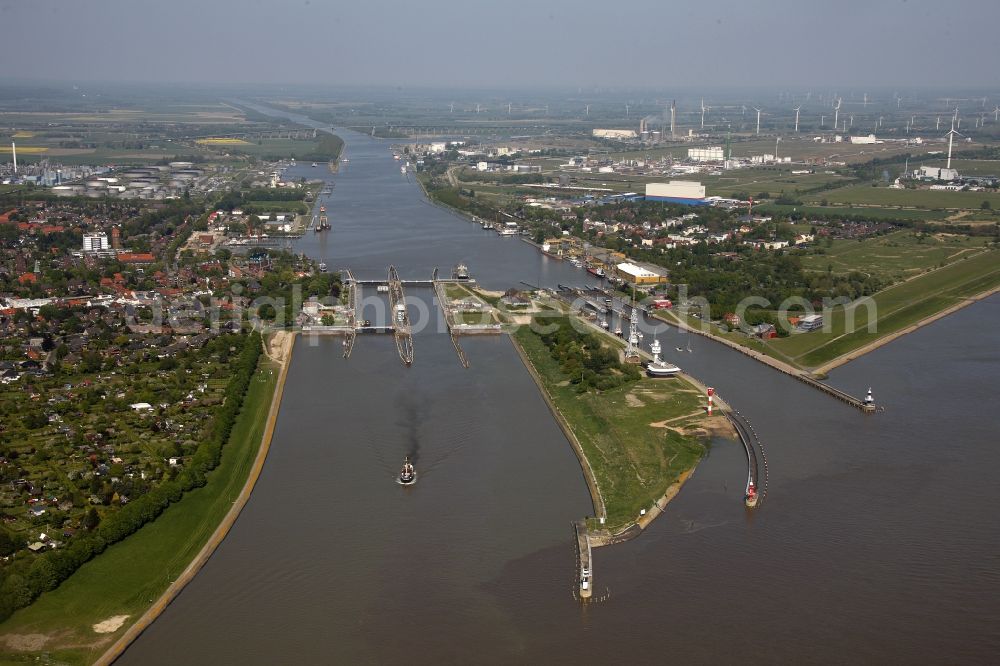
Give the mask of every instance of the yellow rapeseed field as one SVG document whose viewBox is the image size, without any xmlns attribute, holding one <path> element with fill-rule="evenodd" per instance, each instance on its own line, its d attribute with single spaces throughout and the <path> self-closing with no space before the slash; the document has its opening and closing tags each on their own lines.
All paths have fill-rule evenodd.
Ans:
<svg viewBox="0 0 1000 666">
<path fill-rule="evenodd" d="M 47 147 L 33 146 L 17 146 L 17 152 L 20 154 L 38 154 L 47 152 L 49 150 Z M 0 153 L 11 153 L 13 149 L 9 146 L 4 146 L 0 145 Z"/>
<path fill-rule="evenodd" d="M 249 145 L 249 142 L 241 139 L 233 138 L 206 138 L 196 140 L 196 143 L 204 145 Z"/>
</svg>

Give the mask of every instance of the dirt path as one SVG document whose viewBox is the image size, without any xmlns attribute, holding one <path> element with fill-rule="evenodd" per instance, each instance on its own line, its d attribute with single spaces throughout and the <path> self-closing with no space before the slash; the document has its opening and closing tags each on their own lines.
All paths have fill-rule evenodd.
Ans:
<svg viewBox="0 0 1000 666">
<path fill-rule="evenodd" d="M 280 331 L 275 334 L 266 348 L 266 355 L 270 358 L 281 359 L 281 368 L 265 425 L 261 444 L 244 487 L 228 513 L 199 553 L 188 566 L 149 609 L 115 642 L 94 664 L 105 666 L 112 664 L 139 635 L 154 621 L 201 569 L 227 535 L 247 502 L 259 477 L 269 450 L 281 401 L 295 337 L 295 333 Z"/>
</svg>

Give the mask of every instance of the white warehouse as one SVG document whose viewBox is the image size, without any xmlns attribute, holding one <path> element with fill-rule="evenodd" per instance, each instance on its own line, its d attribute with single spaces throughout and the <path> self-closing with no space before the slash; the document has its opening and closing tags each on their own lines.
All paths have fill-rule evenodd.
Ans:
<svg viewBox="0 0 1000 666">
<path fill-rule="evenodd" d="M 720 161 L 724 161 L 724 152 L 722 146 L 711 146 L 713 147 L 693 148 L 688 149 L 688 159 L 697 162 Z"/>
<path fill-rule="evenodd" d="M 646 183 L 645 196 L 647 200 L 690 205 L 708 205 L 705 198 L 706 190 L 704 185 L 696 181 L 672 180 L 666 183 Z"/>
</svg>

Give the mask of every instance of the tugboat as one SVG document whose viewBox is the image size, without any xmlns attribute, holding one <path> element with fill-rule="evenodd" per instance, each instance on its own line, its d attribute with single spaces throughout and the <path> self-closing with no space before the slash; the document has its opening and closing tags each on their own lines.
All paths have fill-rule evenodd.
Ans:
<svg viewBox="0 0 1000 666">
<path fill-rule="evenodd" d="M 402 468 L 399 474 L 397 482 L 401 485 L 413 485 L 416 481 L 416 473 L 414 467 L 407 456 L 404 461 Z"/>
<path fill-rule="evenodd" d="M 454 268 L 453 273 L 453 279 L 460 280 L 469 280 L 469 273 L 468 268 L 465 264 L 461 263 Z"/>
<path fill-rule="evenodd" d="M 661 348 L 659 340 L 655 339 L 651 345 L 651 352 L 653 356 L 653 361 L 646 365 L 646 372 L 649 377 L 668 377 L 673 376 L 680 372 L 680 367 L 664 361 L 660 357 Z"/>
<path fill-rule="evenodd" d="M 751 480 L 748 485 L 747 492 L 745 498 L 745 502 L 746 506 L 752 508 L 756 506 L 758 502 L 759 497 L 755 485 Z"/>
<path fill-rule="evenodd" d="M 604 278 L 606 275 L 604 269 L 600 267 L 589 266 L 587 269 L 587 272 L 599 278 Z"/>
</svg>

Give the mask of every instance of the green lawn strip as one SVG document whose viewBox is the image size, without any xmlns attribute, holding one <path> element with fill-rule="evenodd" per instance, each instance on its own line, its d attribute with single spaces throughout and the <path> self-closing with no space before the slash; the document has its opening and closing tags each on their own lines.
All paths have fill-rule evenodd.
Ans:
<svg viewBox="0 0 1000 666">
<path fill-rule="evenodd" d="M 543 381 L 544 388 L 577 437 L 589 461 L 606 504 L 608 526 L 615 528 L 638 518 L 640 509 L 649 508 L 682 473 L 696 465 L 705 449 L 695 436 L 680 434 L 672 430 L 651 427 L 650 423 L 672 419 L 699 411 L 700 395 L 684 381 L 648 379 L 600 393 L 577 394 L 574 385 L 559 385 L 568 380 L 539 337 L 526 327 L 522 327 L 514 334 Z M 626 396 L 632 393 L 633 405 Z"/>
<path fill-rule="evenodd" d="M 803 196 L 807 203 L 817 203 L 824 199 L 833 204 L 860 204 L 890 206 L 907 206 L 934 209 L 979 209 L 983 201 L 989 201 L 994 209 L 1000 206 L 1000 193 L 986 192 L 963 192 L 959 191 L 891 189 L 887 187 L 873 187 L 866 185 L 855 185 Z"/>
<path fill-rule="evenodd" d="M 882 291 L 872 297 L 877 309 L 877 330 L 873 334 L 867 331 L 869 315 L 868 308 L 862 306 L 856 309 L 853 333 L 845 335 L 848 318 L 844 309 L 838 307 L 830 315 L 831 332 L 827 333 L 818 331 L 770 341 L 769 346 L 795 359 L 804 367 L 815 367 L 954 305 L 959 299 L 980 293 L 1000 283 L 1000 252 L 994 250 L 966 259 L 961 259 L 941 269 L 925 274 Z"/>
<path fill-rule="evenodd" d="M 824 272 L 831 266 L 834 273 L 844 274 L 855 271 L 877 275 L 896 280 L 912 276 L 920 271 L 938 267 L 942 262 L 946 264 L 956 260 L 962 256 L 983 250 L 984 239 L 961 235 L 916 234 L 911 231 L 900 231 L 891 234 L 866 239 L 860 242 L 851 240 L 837 240 L 821 254 L 808 254 L 802 258 L 803 268 Z"/>
<path fill-rule="evenodd" d="M 195 557 L 231 507 L 245 483 L 259 447 L 278 376 L 277 367 L 262 358 L 218 467 L 208 474 L 208 482 L 204 487 L 188 491 L 181 500 L 167 508 L 159 517 L 82 566 L 56 589 L 42 595 L 28 607 L 18 611 L 0 627 L 0 635 L 40 633 L 58 635 L 57 645 L 85 645 L 97 640 L 91 625 L 116 615 L 129 615 L 130 622 L 138 618 Z M 44 652 L 59 661 L 74 664 L 92 663 L 107 646 L 60 649 L 54 644 Z M 0 653 L 0 663 L 24 663 L 24 653 Z"/>
</svg>

